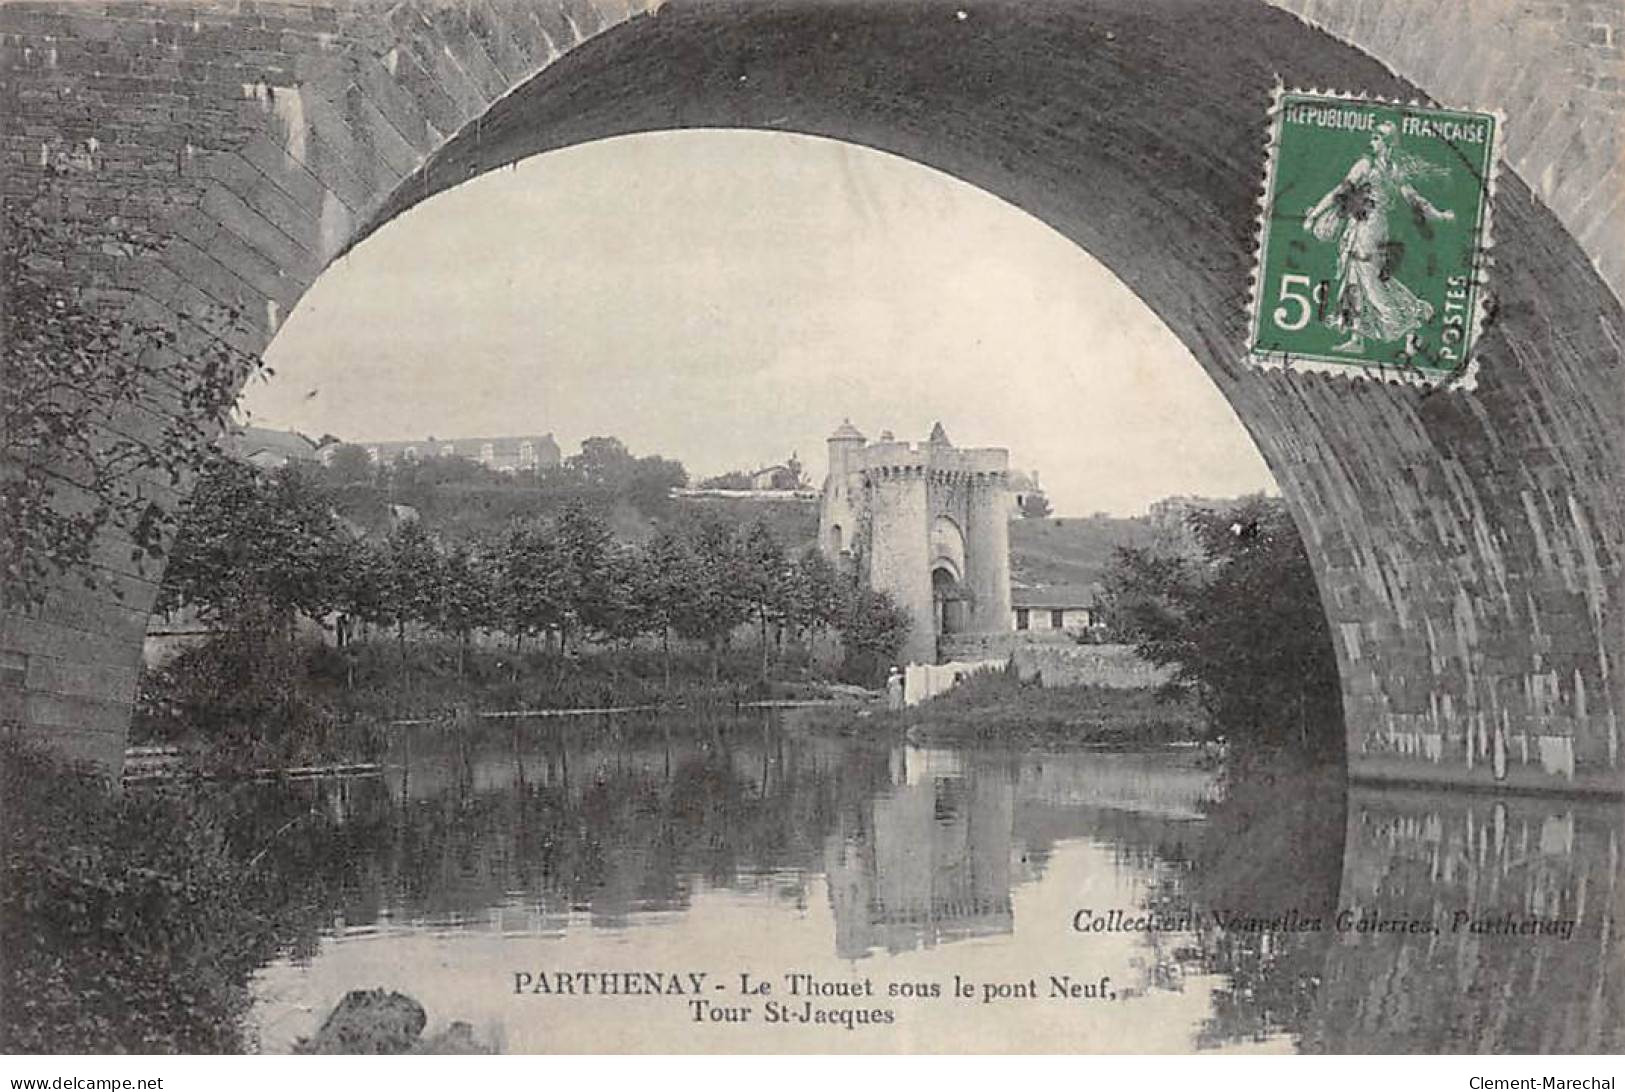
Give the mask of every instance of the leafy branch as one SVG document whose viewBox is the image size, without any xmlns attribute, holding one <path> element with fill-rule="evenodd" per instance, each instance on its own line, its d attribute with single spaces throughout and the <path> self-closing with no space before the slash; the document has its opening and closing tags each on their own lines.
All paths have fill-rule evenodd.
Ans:
<svg viewBox="0 0 1625 1092">
<path fill-rule="evenodd" d="M 226 307 L 211 315 L 180 314 L 174 324 L 148 320 L 75 289 L 61 274 L 79 243 L 68 226 L 8 200 L 0 249 L 0 303 L 3 307 L 3 342 L 0 346 L 0 562 L 11 601 L 25 609 L 39 605 L 55 581 L 70 574 L 92 589 L 103 583 L 102 570 L 93 564 L 98 542 L 124 540 L 134 563 L 158 559 L 178 528 L 178 497 L 210 461 L 214 437 L 223 426 L 244 379 L 264 368 L 258 357 L 202 330 L 240 328 L 241 314 Z M 152 245 L 131 231 L 116 229 L 104 243 L 131 257 L 150 251 Z M 183 346 L 179 328 L 189 325 L 199 334 Z"/>
</svg>

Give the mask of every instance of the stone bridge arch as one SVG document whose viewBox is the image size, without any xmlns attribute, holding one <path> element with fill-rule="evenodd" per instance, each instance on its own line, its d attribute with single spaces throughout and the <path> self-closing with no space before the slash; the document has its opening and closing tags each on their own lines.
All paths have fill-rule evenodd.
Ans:
<svg viewBox="0 0 1625 1092">
<path fill-rule="evenodd" d="M 235 2 L 181 5 L 10 4 L 3 10 L 6 189 L 12 199 L 34 199 L 47 176 L 86 243 L 66 275 L 120 305 L 259 351 L 324 266 L 381 224 L 430 195 L 530 154 L 620 134 L 683 127 L 782 129 L 865 144 L 956 175 L 1039 217 L 1113 269 L 1182 340 L 1232 403 L 1279 480 L 1311 552 L 1340 660 L 1352 771 L 1379 778 L 1495 783 L 1490 753 L 1515 754 L 1503 780 L 1516 785 L 1620 791 L 1622 471 L 1621 257 L 1625 232 L 1619 135 L 1620 93 L 1619 26 L 1594 20 L 1585 4 L 1521 21 L 1512 3 L 1463 14 L 1399 0 L 1290 0 L 1304 18 L 1259 1 L 1033 0 L 1021 3 L 670 2 L 653 11 L 604 0 L 417 0 L 336 4 Z M 1442 393 L 1314 375 L 1249 372 L 1239 362 L 1268 93 L 1278 78 L 1286 84 L 1501 108 L 1508 114 L 1509 158 L 1496 209 L 1496 310 L 1476 391 Z M 98 558 L 123 595 L 59 587 L 39 613 L 7 613 L 0 637 L 0 714 L 51 736 L 60 747 L 117 766 L 157 572 L 134 572 L 115 533 Z M 162 245 L 156 256 L 125 257 L 98 244 L 113 220 L 147 229 Z M 236 307 L 252 328 L 212 324 L 204 315 Z"/>
</svg>

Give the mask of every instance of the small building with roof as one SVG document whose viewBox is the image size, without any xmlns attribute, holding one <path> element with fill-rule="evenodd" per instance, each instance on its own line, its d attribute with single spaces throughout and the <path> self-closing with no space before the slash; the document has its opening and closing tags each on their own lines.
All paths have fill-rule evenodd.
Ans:
<svg viewBox="0 0 1625 1092">
<path fill-rule="evenodd" d="M 1073 637 L 1101 628 L 1103 621 L 1100 616 L 1098 587 L 1072 583 L 1036 587 L 1013 586 L 1010 597 L 1012 629 L 1019 635 L 1048 635 Z"/>
<path fill-rule="evenodd" d="M 217 445 L 221 452 L 233 459 L 265 469 L 274 469 L 294 463 L 318 461 L 319 447 L 317 442 L 295 431 L 271 429 L 232 423 L 219 437 Z"/>
</svg>

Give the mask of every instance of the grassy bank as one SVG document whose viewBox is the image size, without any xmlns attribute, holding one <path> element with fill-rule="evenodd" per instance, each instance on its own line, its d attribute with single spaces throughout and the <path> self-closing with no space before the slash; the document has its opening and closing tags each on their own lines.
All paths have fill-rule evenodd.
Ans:
<svg viewBox="0 0 1625 1092">
<path fill-rule="evenodd" d="M 1205 738 L 1204 722 L 1193 702 L 1160 700 L 1152 691 L 1083 687 L 1046 689 L 1037 683 L 1022 683 L 1012 671 L 974 674 L 952 690 L 900 712 L 877 709 L 819 711 L 805 721 L 812 729 L 846 735 L 894 734 L 920 743 L 1038 746 L 1081 745 L 1104 746 L 1159 745 Z"/>
<path fill-rule="evenodd" d="M 247 1046 L 242 1023 L 250 1002 L 247 983 L 254 968 L 290 943 L 297 930 L 288 886 L 266 869 L 256 870 L 219 823 L 188 794 L 113 795 L 93 771 L 68 766 L 11 740 L 0 739 L 0 794 L 6 813 L 0 827 L 0 950 L 5 951 L 0 1051 L 11 1053 L 208 1053 L 241 1051 Z"/>
</svg>

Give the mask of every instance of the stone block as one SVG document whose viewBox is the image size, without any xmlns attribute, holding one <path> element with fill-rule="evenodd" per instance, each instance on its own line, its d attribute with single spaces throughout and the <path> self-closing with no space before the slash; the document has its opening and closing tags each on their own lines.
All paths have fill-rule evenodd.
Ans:
<svg viewBox="0 0 1625 1092">
<path fill-rule="evenodd" d="M 438 133 L 437 142 L 458 131 L 468 115 L 459 101 L 437 79 L 432 66 L 428 67 L 404 42 L 390 51 L 389 58 L 394 83 L 410 97 L 417 110 Z"/>
<path fill-rule="evenodd" d="M 307 246 L 267 218 L 255 207 L 224 186 L 220 185 L 211 188 L 203 194 L 198 207 L 200 212 L 214 219 L 284 275 L 302 284 L 308 284 L 321 270 L 320 259 Z"/>
<path fill-rule="evenodd" d="M 478 88 L 482 98 L 487 103 L 497 100 L 511 88 L 513 82 L 493 61 L 480 38 L 474 34 L 465 13 L 451 9 L 442 9 L 436 22 L 449 52 L 461 72 Z"/>
<path fill-rule="evenodd" d="M 130 717 L 129 705 L 108 705 L 81 699 L 59 699 L 45 695 L 28 695 L 26 702 L 26 726 L 20 738 L 34 740 L 71 762 L 84 762 L 116 778 L 124 769 L 125 723 Z"/>
<path fill-rule="evenodd" d="M 299 208 L 307 211 L 311 218 L 319 223 L 324 203 L 334 196 L 327 186 L 300 161 L 290 155 L 285 146 L 267 135 L 254 139 L 237 150 L 237 154 L 248 163 L 259 169 L 264 177 L 268 178 Z"/>
<path fill-rule="evenodd" d="M 417 100 L 405 90 L 381 60 L 365 60 L 358 64 L 355 74 L 355 85 L 415 152 L 421 156 L 433 150 L 438 142 L 429 132 L 427 120 Z"/>
<path fill-rule="evenodd" d="M 75 662 L 34 654 L 29 659 L 24 688 L 31 694 L 44 693 L 68 697 L 103 699 L 109 695 L 126 695 L 126 700 L 133 698 L 138 676 L 137 668 L 104 662 Z"/>
<path fill-rule="evenodd" d="M 491 0 L 475 0 L 470 6 L 469 30 L 479 41 L 486 54 L 505 79 L 504 93 L 534 73 L 546 55 L 538 56 L 532 36 L 518 31 L 517 23 L 525 17 L 511 10 L 499 10 Z"/>
<path fill-rule="evenodd" d="M 345 95 L 344 112 L 356 129 L 358 145 L 368 149 L 387 165 L 389 175 L 397 179 L 403 179 L 419 168 L 426 160 L 426 155 L 408 142 L 359 86 L 353 84 Z"/>
<path fill-rule="evenodd" d="M 67 627 L 48 620 L 0 612 L 0 650 L 28 648 L 30 655 L 69 661 L 92 663 L 100 662 L 125 664 L 132 653 L 131 642 L 120 638 Z"/>
</svg>

